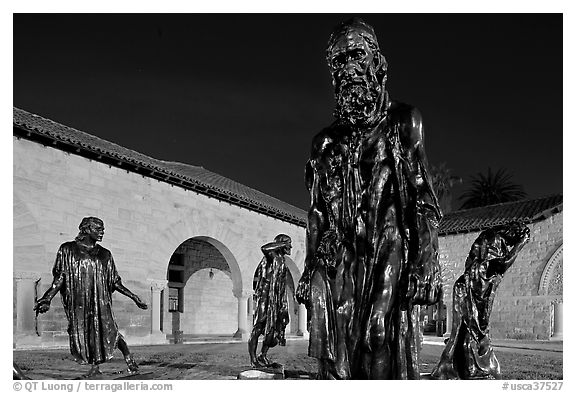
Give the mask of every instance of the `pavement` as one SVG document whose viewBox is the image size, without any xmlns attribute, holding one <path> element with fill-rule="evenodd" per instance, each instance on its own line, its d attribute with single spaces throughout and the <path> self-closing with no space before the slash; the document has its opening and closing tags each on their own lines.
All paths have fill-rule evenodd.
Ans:
<svg viewBox="0 0 576 393">
<path fill-rule="evenodd" d="M 502 339 L 492 339 L 491 342 L 492 346 L 496 348 L 523 350 L 540 351 L 555 352 L 563 352 L 563 341 L 533 340 L 524 340 Z M 446 338 L 433 336 L 424 336 L 424 344 L 444 346 Z"/>
<path fill-rule="evenodd" d="M 135 359 L 141 368 L 139 374 L 129 376 L 125 372 L 126 366 L 120 353 L 116 352 L 112 360 L 100 366 L 102 374 L 88 379 L 105 380 L 133 379 L 138 380 L 198 380 L 202 379 L 217 380 L 236 379 L 240 373 L 251 369 L 247 352 L 247 344 L 234 339 L 224 338 L 219 341 L 213 338 L 196 338 L 182 344 L 135 346 L 130 347 Z M 89 367 L 80 365 L 74 362 L 67 347 L 57 349 L 13 350 L 13 361 L 19 365 L 28 377 L 35 380 L 55 379 L 62 380 L 84 379 L 83 375 L 88 371 Z M 286 379 L 314 379 L 317 367 L 316 360 L 307 356 L 308 340 L 302 337 L 287 337 L 287 346 L 270 349 L 270 359 L 284 365 Z M 563 356 L 563 342 L 544 341 L 493 340 L 492 344 L 499 353 L 512 352 L 507 356 L 516 356 L 520 355 L 552 358 L 561 363 Z M 444 345 L 444 337 L 425 336 L 421 356 L 422 365 L 421 371 L 430 372 L 442 352 Z"/>
</svg>

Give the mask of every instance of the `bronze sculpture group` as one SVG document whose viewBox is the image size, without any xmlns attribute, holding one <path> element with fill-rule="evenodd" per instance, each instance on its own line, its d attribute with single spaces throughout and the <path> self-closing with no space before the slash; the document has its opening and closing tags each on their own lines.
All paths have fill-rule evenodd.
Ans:
<svg viewBox="0 0 576 393">
<path fill-rule="evenodd" d="M 424 130 L 421 115 L 415 107 L 391 100 L 386 89 L 388 64 L 381 52 L 374 29 L 359 19 L 353 19 L 340 25 L 330 36 L 326 56 L 335 92 L 335 121 L 313 138 L 310 158 L 305 167 L 305 179 L 311 201 L 308 216 L 304 270 L 296 291 L 296 299 L 307 307 L 310 336 L 308 354 L 318 360 L 318 379 L 419 379 L 419 305 L 435 305 L 442 295 L 438 248 L 438 226 L 442 216 L 430 177 L 424 146 Z M 61 245 L 52 271 L 54 279 L 50 288 L 34 307 L 40 314 L 48 311 L 52 298 L 60 291 L 69 326 L 70 351 L 78 363 L 92 365 L 87 377 L 100 373 L 98 365 L 110 359 L 116 347 L 124 356 L 130 373 L 138 372 L 138 368 L 113 318 L 111 294 L 116 291 L 132 299 L 139 308 L 146 309 L 147 305 L 123 285 L 110 252 L 96 243 L 102 240 L 104 226 L 100 218 L 86 217 L 80 225 L 80 233 L 75 240 Z M 529 238 L 529 229 L 523 225 L 515 223 L 483 231 L 472 246 L 463 275 L 455 282 L 452 335 L 431 377 L 437 379 L 499 378 L 500 368 L 489 342 L 488 324 L 495 291 L 501 279 Z M 253 328 L 247 345 L 251 364 L 255 368 L 274 367 L 267 355 L 270 347 L 286 345 L 285 330 L 289 320 L 286 286 L 287 269 L 284 256 L 291 254 L 291 237 L 282 234 L 261 248 L 264 255 L 256 270 L 254 285 L 255 306 Z M 257 356 L 258 338 L 263 338 L 261 350 Z M 14 375 L 24 376 L 14 364 Z"/>
</svg>

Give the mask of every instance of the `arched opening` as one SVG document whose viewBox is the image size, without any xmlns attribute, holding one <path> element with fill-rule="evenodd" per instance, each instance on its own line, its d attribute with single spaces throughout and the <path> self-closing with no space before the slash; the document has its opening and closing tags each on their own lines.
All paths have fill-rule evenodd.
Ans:
<svg viewBox="0 0 576 393">
<path fill-rule="evenodd" d="M 563 244 L 560 244 L 547 262 L 540 279 L 539 290 L 539 295 L 552 296 L 562 298 L 563 290 Z"/>
<path fill-rule="evenodd" d="M 563 244 L 560 244 L 546 264 L 540 279 L 539 290 L 539 295 L 546 296 L 550 299 L 550 310 L 549 331 L 551 340 L 563 340 Z"/>
<path fill-rule="evenodd" d="M 214 239 L 206 237 L 193 237 L 180 244 L 171 256 L 167 271 L 169 298 L 168 311 L 171 317 L 172 333 L 175 343 L 187 339 L 197 339 L 201 337 L 209 337 L 220 336 L 231 337 L 238 327 L 237 306 L 238 302 L 232 291 L 241 284 L 239 269 L 235 259 L 225 246 Z"/>
</svg>

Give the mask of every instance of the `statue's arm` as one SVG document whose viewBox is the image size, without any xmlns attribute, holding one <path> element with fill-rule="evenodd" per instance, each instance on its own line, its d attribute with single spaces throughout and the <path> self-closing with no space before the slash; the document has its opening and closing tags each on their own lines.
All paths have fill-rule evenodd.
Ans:
<svg viewBox="0 0 576 393">
<path fill-rule="evenodd" d="M 522 234 L 516 243 L 512 247 L 509 251 L 504 261 L 504 271 L 508 270 L 514 263 L 519 253 L 524 247 L 528 242 L 530 238 L 530 232 L 528 228 L 524 227 Z"/>
<path fill-rule="evenodd" d="M 399 110 L 399 116 L 401 127 L 400 137 L 406 155 L 409 162 L 409 180 L 412 184 L 411 203 L 408 205 L 416 209 L 416 215 L 409 225 L 411 234 L 410 272 L 408 295 L 415 304 L 431 305 L 436 303 L 442 295 L 442 285 L 439 258 L 438 233 L 439 223 L 442 216 L 436 196 L 432 186 L 424 144 L 424 129 L 421 114 L 417 109 L 404 104 Z"/>
<path fill-rule="evenodd" d="M 58 251 L 55 263 L 52 271 L 53 275 L 53 279 L 52 283 L 50 287 L 44 294 L 41 298 L 37 300 L 35 304 L 33 309 L 37 311 L 37 313 L 44 313 L 49 310 L 51 301 L 53 298 L 60 290 L 63 287 L 65 280 L 64 272 L 62 271 L 63 257 L 64 251 L 62 245 Z"/>
<path fill-rule="evenodd" d="M 260 262 L 257 267 L 254 275 L 253 286 L 253 290 L 255 294 L 257 289 L 257 288 L 262 277 L 264 268 L 264 264 L 266 263 L 266 259 L 264 256 Z"/>
<path fill-rule="evenodd" d="M 147 309 L 147 304 L 143 301 L 135 294 L 123 284 L 121 277 L 118 274 L 112 257 L 110 254 L 110 258 L 109 262 L 111 265 L 110 267 L 112 271 L 112 280 L 113 290 L 129 298 L 134 301 L 137 306 L 142 309 Z"/>
<path fill-rule="evenodd" d="M 318 165 L 318 160 L 321 148 L 325 142 L 316 140 L 313 145 L 311 158 L 306 165 L 305 176 L 305 182 L 310 194 L 311 204 L 308 214 L 308 220 L 306 234 L 306 254 L 303 273 L 299 282 L 296 294 L 298 302 L 308 305 L 310 300 L 310 282 L 315 266 L 316 261 L 315 256 L 327 222 L 325 207 L 321 198 L 320 191 Z"/>
<path fill-rule="evenodd" d="M 60 275 L 54 277 L 53 281 L 50 287 L 44 294 L 41 298 L 36 301 L 34 308 L 37 312 L 41 313 L 45 313 L 49 310 L 51 301 L 55 295 L 59 292 L 64 283 L 64 276 Z"/>
<path fill-rule="evenodd" d="M 435 190 L 434 190 L 424 143 L 424 128 L 421 114 L 416 108 L 408 107 L 403 116 L 404 130 L 403 134 L 404 144 L 407 148 L 412 162 L 412 172 L 413 181 L 417 191 L 416 197 L 418 210 L 423 213 L 431 216 L 430 218 L 439 222 L 442 216 Z"/>
<path fill-rule="evenodd" d="M 121 279 L 120 279 L 115 282 L 114 287 L 115 291 L 116 291 L 129 298 L 134 301 L 134 302 L 139 308 L 143 309 L 147 309 L 147 307 L 148 307 L 146 303 L 140 299 L 140 297 L 135 294 L 126 287 L 123 284 Z"/>
<path fill-rule="evenodd" d="M 306 237 L 306 256 L 304 269 L 311 270 L 315 267 L 315 256 L 326 228 L 328 220 L 328 214 L 326 205 L 322 197 L 320 187 L 321 165 L 321 157 L 325 148 L 333 141 L 328 135 L 326 130 L 315 137 L 312 145 L 311 158 L 307 163 L 305 169 L 305 183 L 309 192 L 311 204 L 308 213 L 308 217 Z"/>
</svg>

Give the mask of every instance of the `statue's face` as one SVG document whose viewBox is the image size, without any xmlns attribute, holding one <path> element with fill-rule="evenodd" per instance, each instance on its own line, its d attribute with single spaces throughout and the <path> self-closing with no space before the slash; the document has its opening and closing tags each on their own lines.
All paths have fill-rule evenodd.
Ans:
<svg viewBox="0 0 576 393">
<path fill-rule="evenodd" d="M 375 54 L 364 39 L 357 31 L 351 30 L 339 37 L 332 47 L 328 57 L 329 65 L 335 90 L 336 104 L 335 114 L 337 118 L 354 125 L 371 125 L 378 117 L 378 104 L 382 88 L 376 77 L 376 68 L 374 60 Z"/>
<path fill-rule="evenodd" d="M 285 248 L 284 247 L 285 253 L 286 255 L 290 255 L 291 253 L 292 246 L 291 241 L 287 241 Z"/>
<path fill-rule="evenodd" d="M 102 240 L 104 233 L 104 224 L 97 221 L 93 221 L 90 225 L 87 233 L 90 238 L 94 241 L 102 241 Z"/>
</svg>

